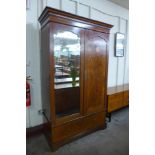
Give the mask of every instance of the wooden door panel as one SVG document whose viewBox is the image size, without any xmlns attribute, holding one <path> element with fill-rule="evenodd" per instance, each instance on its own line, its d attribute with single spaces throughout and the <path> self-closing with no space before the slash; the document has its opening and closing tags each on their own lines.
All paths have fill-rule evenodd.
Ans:
<svg viewBox="0 0 155 155">
<path fill-rule="evenodd" d="M 105 110 L 104 107 L 105 107 L 105 103 L 106 83 L 106 70 L 107 58 L 106 60 L 107 54 L 107 43 L 105 39 L 104 38 L 104 34 L 101 34 L 101 33 L 89 30 L 88 29 L 85 33 L 85 45 L 86 43 L 85 50 L 85 92 L 84 99 L 85 107 L 85 111 L 87 114 L 92 113 L 93 113 Z"/>
</svg>

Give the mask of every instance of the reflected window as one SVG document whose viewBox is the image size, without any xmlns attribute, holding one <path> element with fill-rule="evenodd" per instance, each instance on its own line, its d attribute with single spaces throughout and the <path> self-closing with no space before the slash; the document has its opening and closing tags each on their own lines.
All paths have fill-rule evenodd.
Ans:
<svg viewBox="0 0 155 155">
<path fill-rule="evenodd" d="M 54 34 L 54 52 L 55 70 L 55 88 L 64 87 L 70 87 L 79 86 L 79 77 L 80 71 L 79 73 L 80 63 L 80 38 L 75 34 L 71 32 L 67 31 L 61 31 L 56 34 Z M 65 84 L 66 82 L 66 86 Z M 63 84 L 65 85 L 62 85 Z"/>
</svg>

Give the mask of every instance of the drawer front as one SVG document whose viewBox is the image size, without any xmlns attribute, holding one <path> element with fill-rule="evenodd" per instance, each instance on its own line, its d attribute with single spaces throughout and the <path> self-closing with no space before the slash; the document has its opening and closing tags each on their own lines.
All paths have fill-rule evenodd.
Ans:
<svg viewBox="0 0 155 155">
<path fill-rule="evenodd" d="M 111 112 L 120 108 L 123 107 L 123 93 L 121 93 L 123 92 L 111 95 L 108 96 L 108 112 Z"/>
<path fill-rule="evenodd" d="M 82 117 L 77 119 L 61 125 L 57 126 L 53 128 L 52 129 L 53 136 L 52 137 L 52 141 L 55 143 L 66 140 L 79 134 L 86 133 L 94 129 L 99 128 L 105 126 L 105 116 L 104 112 L 100 112 L 95 114 L 86 116 L 87 117 Z"/>
<path fill-rule="evenodd" d="M 124 104 L 123 102 L 124 106 L 130 105 L 129 104 L 129 91 L 125 91 L 124 94 Z"/>
</svg>

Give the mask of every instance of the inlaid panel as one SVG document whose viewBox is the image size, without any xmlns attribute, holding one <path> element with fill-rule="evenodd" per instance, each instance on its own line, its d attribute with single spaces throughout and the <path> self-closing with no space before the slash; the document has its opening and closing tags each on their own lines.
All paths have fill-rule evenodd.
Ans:
<svg viewBox="0 0 155 155">
<path fill-rule="evenodd" d="M 104 110 L 105 96 L 106 87 L 103 86 L 106 84 L 106 56 L 107 44 L 104 38 L 101 33 L 95 32 L 96 31 L 87 30 L 85 34 L 86 39 L 85 54 L 85 93 L 84 97 L 85 107 L 85 112 L 87 113 L 91 113 Z"/>
</svg>

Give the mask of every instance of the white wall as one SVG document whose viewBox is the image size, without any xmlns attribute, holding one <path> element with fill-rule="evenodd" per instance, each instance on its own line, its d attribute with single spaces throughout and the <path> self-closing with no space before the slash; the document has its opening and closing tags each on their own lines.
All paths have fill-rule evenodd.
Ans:
<svg viewBox="0 0 155 155">
<path fill-rule="evenodd" d="M 129 83 L 128 73 L 129 75 L 128 42 L 128 10 L 110 2 L 106 0 L 30 0 L 30 7 L 26 13 L 27 18 L 26 22 L 27 26 L 27 41 L 26 45 L 27 49 L 26 59 L 27 65 L 27 76 L 31 76 L 32 80 L 30 82 L 31 86 L 32 106 L 27 110 L 27 114 L 26 127 L 30 127 L 38 125 L 43 122 L 42 116 L 38 114 L 38 110 L 41 109 L 41 100 L 40 77 L 40 26 L 38 20 L 39 16 L 45 7 L 45 6 L 49 6 L 58 9 L 89 18 L 105 22 L 114 25 L 114 26 L 111 30 L 109 51 L 109 55 L 108 86 L 115 86 L 120 85 L 124 83 Z M 114 34 L 117 32 L 125 33 L 127 38 L 127 44 L 124 57 L 114 57 Z"/>
</svg>

